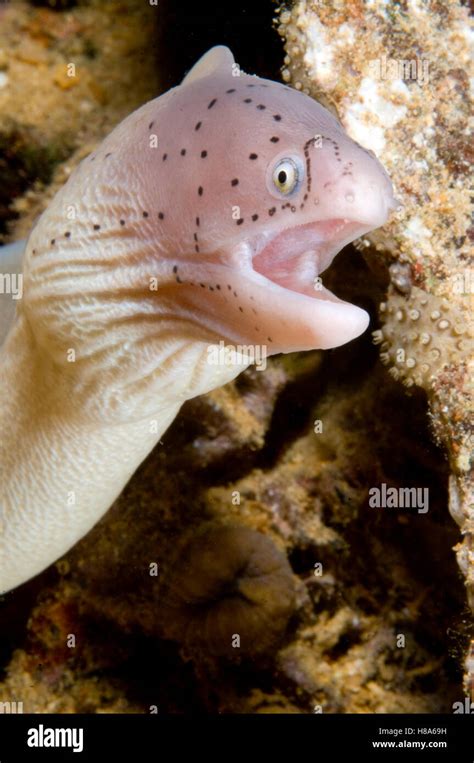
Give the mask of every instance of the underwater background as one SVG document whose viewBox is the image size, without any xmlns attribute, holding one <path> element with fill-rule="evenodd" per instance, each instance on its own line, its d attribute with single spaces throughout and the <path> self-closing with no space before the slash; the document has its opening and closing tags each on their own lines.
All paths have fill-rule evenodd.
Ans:
<svg viewBox="0 0 474 763">
<path fill-rule="evenodd" d="M 58 563 L 0 600 L 0 702 L 21 698 L 25 712 L 98 713 L 237 713 L 358 713 L 447 713 L 472 690 L 472 520 L 470 461 L 473 441 L 467 379 L 473 341 L 453 329 L 469 325 L 471 290 L 453 288 L 469 271 L 470 236 L 465 189 L 470 150 L 465 131 L 467 116 L 467 8 L 458 3 L 298 2 L 282 6 L 271 2 L 201 3 L 77 0 L 0 2 L 0 244 L 26 237 L 37 218 L 72 171 L 127 114 L 177 83 L 212 44 L 228 44 L 243 70 L 294 85 L 316 97 L 356 131 L 353 109 L 369 58 L 430 61 L 430 82 L 410 75 L 398 94 L 380 87 L 377 96 L 363 101 L 363 122 L 377 154 L 391 176 L 405 208 L 388 226 L 340 253 L 324 280 L 342 298 L 364 307 L 372 317 L 369 331 L 343 348 L 270 358 L 265 373 L 250 368 L 229 385 L 186 403 L 168 431 L 97 526 Z M 199 545 L 209 534 L 245 560 L 253 537 L 248 531 L 258 531 L 288 559 L 295 595 L 290 616 L 281 623 L 270 621 L 271 597 L 283 597 L 285 583 L 278 580 L 244 606 L 224 552 L 210 575 L 199 563 Z M 368 502 L 371 487 L 429 488 L 429 512 L 373 507 Z M 213 640 L 225 603 L 235 600 L 237 626 L 252 633 L 252 645 L 236 654 L 220 653 Z M 413 337 L 410 315 L 417 313 L 432 349 Z M 397 367 L 396 348 L 402 344 L 416 363 Z M 430 316 L 438 310 L 453 328 L 447 332 Z M 149 585 L 148 563 L 157 563 L 156 584 Z M 67 77 L 65 64 L 77 62 L 77 77 Z"/>
</svg>

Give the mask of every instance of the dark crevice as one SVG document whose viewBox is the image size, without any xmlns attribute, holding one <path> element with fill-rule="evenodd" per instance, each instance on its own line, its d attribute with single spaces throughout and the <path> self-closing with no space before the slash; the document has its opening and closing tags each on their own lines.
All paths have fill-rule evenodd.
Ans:
<svg viewBox="0 0 474 763">
<path fill-rule="evenodd" d="M 280 80 L 280 69 L 282 61 L 282 43 L 272 23 L 277 6 L 273 0 L 242 0 L 238 3 L 216 3 L 212 0 L 203 0 L 191 8 L 188 4 L 177 3 L 173 0 L 160 0 L 160 18 L 168 31 L 164 37 L 159 57 L 167 64 L 163 67 L 165 90 L 179 82 L 205 52 L 214 45 L 226 45 L 231 48 L 236 61 L 244 72 L 255 73 L 264 78 Z M 186 39 L 186 45 L 181 44 Z"/>
<path fill-rule="evenodd" d="M 44 144 L 33 131 L 21 131 L 17 129 L 0 134 L 0 243 L 4 242 L 9 223 L 18 218 L 19 214 L 12 210 L 12 202 L 21 195 L 36 182 L 46 185 L 51 181 L 55 167 L 70 154 L 71 147 L 59 141 L 54 147 Z"/>
<path fill-rule="evenodd" d="M 23 646 L 27 637 L 27 627 L 31 612 L 37 602 L 38 595 L 44 588 L 57 582 L 58 574 L 54 565 L 43 573 L 8 593 L 0 597 L 0 681 L 4 680 L 6 676 L 5 669 L 14 651 Z"/>
</svg>

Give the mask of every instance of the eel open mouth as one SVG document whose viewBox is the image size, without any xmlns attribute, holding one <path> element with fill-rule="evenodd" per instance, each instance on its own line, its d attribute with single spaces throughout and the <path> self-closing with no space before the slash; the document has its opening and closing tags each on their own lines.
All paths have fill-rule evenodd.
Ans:
<svg viewBox="0 0 474 763">
<path fill-rule="evenodd" d="M 186 293 L 187 307 L 192 309 L 193 321 L 199 315 L 201 324 L 206 326 L 226 341 L 263 344 L 267 345 L 267 354 L 333 348 L 350 341 L 364 332 L 370 320 L 366 311 L 339 298 L 322 285 L 319 277 L 345 245 L 378 226 L 374 223 L 335 218 L 287 228 L 273 235 L 257 234 L 255 238 L 239 242 L 235 248 L 221 251 L 219 257 L 197 263 L 188 261 L 183 277 L 192 277 L 201 282 L 202 289 L 190 288 Z"/>
<path fill-rule="evenodd" d="M 340 299 L 322 284 L 320 275 L 332 262 L 337 253 L 347 244 L 374 228 L 374 221 L 366 222 L 341 218 L 333 218 L 290 227 L 270 237 L 262 236 L 248 243 L 246 263 L 241 262 L 240 273 L 261 294 L 265 288 L 265 312 L 259 312 L 259 319 L 265 322 L 265 332 L 273 341 L 268 353 L 312 349 L 325 349 L 339 346 L 359 336 L 368 326 L 369 316 L 363 309 Z M 258 301 L 262 307 L 259 297 L 255 296 Z"/>
<path fill-rule="evenodd" d="M 323 271 L 328 268 L 339 251 L 347 244 L 370 230 L 373 226 L 356 221 L 339 218 L 335 218 L 286 229 L 256 249 L 252 262 L 253 269 L 274 283 L 286 289 L 318 299 L 342 302 L 335 295 L 323 286 L 320 276 Z"/>
</svg>

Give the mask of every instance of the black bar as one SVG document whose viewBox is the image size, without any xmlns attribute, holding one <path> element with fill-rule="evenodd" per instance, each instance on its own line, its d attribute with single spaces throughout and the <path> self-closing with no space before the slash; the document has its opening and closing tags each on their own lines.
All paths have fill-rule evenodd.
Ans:
<svg viewBox="0 0 474 763">
<path fill-rule="evenodd" d="M 262 755 L 262 761 L 281 760 L 289 753 L 296 762 L 301 756 L 310 761 L 333 760 L 346 756 L 348 761 L 356 759 L 392 760 L 412 758 L 419 761 L 444 760 L 459 763 L 472 763 L 474 751 L 472 713 L 474 708 L 470 706 L 465 714 L 451 715 L 234 715 L 203 717 L 152 715 L 70 715 L 22 714 L 0 715 L 0 763 L 22 763 L 26 761 L 85 761 L 128 760 L 134 763 L 179 759 L 185 753 L 189 762 L 202 755 L 224 761 L 241 754 L 243 763 Z M 70 747 L 48 747 L 49 742 L 70 743 Z M 28 746 L 28 740 L 32 743 L 43 743 L 41 747 Z M 56 735 L 57 728 L 65 730 L 63 734 Z"/>
</svg>

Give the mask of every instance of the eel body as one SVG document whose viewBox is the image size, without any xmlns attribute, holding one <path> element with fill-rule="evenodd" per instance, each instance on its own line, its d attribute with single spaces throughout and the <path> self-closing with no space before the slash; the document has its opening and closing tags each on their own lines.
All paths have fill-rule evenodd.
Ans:
<svg viewBox="0 0 474 763">
<path fill-rule="evenodd" d="M 14 588 L 56 561 L 100 519 L 176 415 L 183 401 L 228 382 L 250 364 L 256 347 L 268 354 L 339 346 L 364 332 L 369 318 L 362 309 L 342 301 L 324 287 L 320 275 L 344 245 L 385 222 L 395 203 L 389 178 L 374 155 L 351 140 L 335 117 L 309 97 L 281 84 L 242 73 L 227 47 L 210 49 L 180 85 L 131 113 L 77 168 L 37 222 L 28 239 L 22 261 L 22 296 L 0 312 L 3 341 L 0 351 L 0 592 Z M 20 272 L 21 246 L 0 257 L 1 272 Z M 235 349 L 238 362 L 210 362 L 210 349 L 222 346 Z"/>
</svg>

